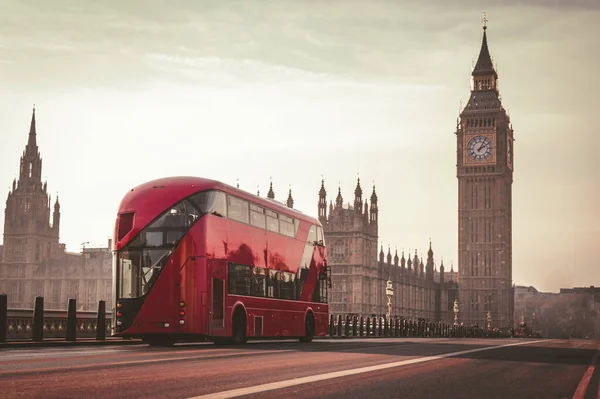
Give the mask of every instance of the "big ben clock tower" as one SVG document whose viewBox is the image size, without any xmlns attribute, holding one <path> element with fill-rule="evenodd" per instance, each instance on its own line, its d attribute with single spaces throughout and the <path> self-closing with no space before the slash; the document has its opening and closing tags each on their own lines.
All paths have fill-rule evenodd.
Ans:
<svg viewBox="0 0 600 399">
<path fill-rule="evenodd" d="M 460 322 L 485 326 L 489 311 L 492 319 L 492 327 L 512 327 L 514 302 L 512 280 L 512 216 L 513 148 L 513 131 L 509 116 L 502 105 L 498 87 L 498 75 L 492 62 L 487 43 L 487 21 L 484 15 L 482 44 L 477 62 L 472 72 L 472 84 L 470 97 L 458 120 L 456 133 L 457 141 L 458 215 L 459 234 L 458 238 Z"/>
</svg>

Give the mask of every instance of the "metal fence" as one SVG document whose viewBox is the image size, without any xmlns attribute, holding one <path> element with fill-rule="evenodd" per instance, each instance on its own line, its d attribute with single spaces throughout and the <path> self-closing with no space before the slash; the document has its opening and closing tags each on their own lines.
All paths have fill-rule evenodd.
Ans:
<svg viewBox="0 0 600 399">
<path fill-rule="evenodd" d="M 83 311 L 76 311 L 76 299 L 68 299 L 68 310 L 64 311 L 54 310 L 44 310 L 44 298 L 39 296 L 35 298 L 35 306 L 33 310 L 7 309 L 7 294 L 0 294 L 0 343 L 17 340 L 31 340 L 40 342 L 47 338 L 62 339 L 69 341 L 74 341 L 78 338 L 105 340 L 111 329 L 111 313 L 106 311 L 104 301 L 99 301 L 97 312 Z M 369 338 L 382 337 L 428 337 L 451 338 L 504 338 L 512 336 L 511 331 L 502 331 L 498 329 L 486 329 L 476 326 L 468 326 L 429 321 L 424 319 L 416 319 L 400 317 L 389 317 L 383 316 L 367 317 L 331 315 L 329 322 L 329 336 L 342 338 L 361 337 Z"/>
<path fill-rule="evenodd" d="M 485 329 L 478 326 L 469 326 L 432 321 L 400 317 L 390 317 L 389 319 L 385 316 L 366 317 L 334 315 L 330 315 L 329 328 L 329 337 L 398 337 L 465 338 L 507 338 L 512 336 L 511 332 L 495 328 Z"/>
</svg>

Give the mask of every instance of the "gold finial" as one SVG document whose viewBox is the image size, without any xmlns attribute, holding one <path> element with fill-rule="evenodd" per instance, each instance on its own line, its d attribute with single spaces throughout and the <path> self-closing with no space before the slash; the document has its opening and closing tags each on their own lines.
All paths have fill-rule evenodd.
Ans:
<svg viewBox="0 0 600 399">
<path fill-rule="evenodd" d="M 236 178 L 236 186 L 239 190 L 239 178 L 240 177 Z"/>
<path fill-rule="evenodd" d="M 487 24 L 488 20 L 486 14 L 486 12 L 483 12 L 483 16 L 482 21 L 483 28 L 484 30 L 487 29 Z"/>
<path fill-rule="evenodd" d="M 270 176 L 270 183 L 272 183 L 272 176 Z"/>
</svg>

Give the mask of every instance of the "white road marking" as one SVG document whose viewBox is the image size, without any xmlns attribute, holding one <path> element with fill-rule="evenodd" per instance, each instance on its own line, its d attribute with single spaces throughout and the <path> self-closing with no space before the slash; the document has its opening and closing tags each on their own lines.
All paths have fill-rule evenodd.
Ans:
<svg viewBox="0 0 600 399">
<path fill-rule="evenodd" d="M 579 383 L 575 392 L 572 398 L 575 399 L 583 399 L 589 387 L 591 380 L 591 378 L 594 372 L 595 366 L 596 361 L 600 352 L 596 351 L 590 365 L 587 369 Z M 600 385 L 599 387 L 598 397 L 600 398 Z"/>
<path fill-rule="evenodd" d="M 531 341 L 512 343 L 503 345 L 480 348 L 432 356 L 424 357 L 365 367 L 298 378 L 243 388 L 209 394 L 187 398 L 188 399 L 223 399 L 230 398 L 273 390 L 309 383 L 376 371 L 386 369 L 425 362 L 479 352 L 507 347 L 542 342 L 548 342 L 548 340 Z"/>
</svg>

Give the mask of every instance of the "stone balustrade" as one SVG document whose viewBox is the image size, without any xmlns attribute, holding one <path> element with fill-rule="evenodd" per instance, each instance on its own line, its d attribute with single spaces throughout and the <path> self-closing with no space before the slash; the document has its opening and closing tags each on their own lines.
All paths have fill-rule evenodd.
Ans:
<svg viewBox="0 0 600 399">
<path fill-rule="evenodd" d="M 43 297 L 36 297 L 34 309 L 7 309 L 7 298 L 6 294 L 0 294 L 0 344 L 10 340 L 29 340 L 40 341 L 46 339 L 63 339 L 72 341 L 78 338 L 94 338 L 98 340 L 104 340 L 106 336 L 110 334 L 112 321 L 110 312 L 106 312 L 104 301 L 99 301 L 97 312 L 85 311 L 76 311 L 75 300 L 70 298 L 68 305 L 68 310 L 43 310 Z"/>
</svg>

